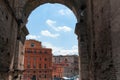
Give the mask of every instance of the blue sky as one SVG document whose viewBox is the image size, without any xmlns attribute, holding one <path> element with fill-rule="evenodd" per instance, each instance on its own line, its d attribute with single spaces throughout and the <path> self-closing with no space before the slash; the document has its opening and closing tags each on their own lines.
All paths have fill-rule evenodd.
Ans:
<svg viewBox="0 0 120 80">
<path fill-rule="evenodd" d="M 65 6 L 60 4 L 51 4 L 47 3 L 47 4 L 42 5 L 38 7 L 34 10 L 33 11 L 30 15 L 28 19 L 27 27 L 29 31 L 29 36 L 28 34 L 27 39 L 34 39 L 42 42 L 42 45 L 48 48 L 52 48 L 53 51 L 51 52 L 55 55 L 67 55 L 78 54 L 78 49 L 77 45 L 78 45 L 77 37 L 74 33 L 75 25 L 77 21 L 75 16 L 71 10 Z"/>
</svg>

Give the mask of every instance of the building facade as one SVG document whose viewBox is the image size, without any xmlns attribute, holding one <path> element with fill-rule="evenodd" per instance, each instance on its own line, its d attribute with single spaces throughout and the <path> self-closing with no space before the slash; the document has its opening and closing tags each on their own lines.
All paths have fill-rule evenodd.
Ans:
<svg viewBox="0 0 120 80">
<path fill-rule="evenodd" d="M 24 63 L 24 67 L 25 71 L 23 75 L 23 80 L 52 80 L 52 49 L 48 48 L 43 48 L 41 44 L 42 43 L 34 40 L 26 40 L 25 43 L 25 52 Z"/>
<path fill-rule="evenodd" d="M 79 74 L 78 61 L 78 56 L 76 55 L 68 55 L 64 56 L 53 56 L 53 63 L 54 71 L 53 69 L 54 73 L 53 71 L 53 77 L 56 78 L 68 77 L 69 78 L 75 76 Z"/>
<path fill-rule="evenodd" d="M 58 80 L 62 78 L 63 76 L 64 69 L 63 64 L 57 63 L 59 64 L 53 63 L 53 70 L 52 75 L 54 79 L 54 80 Z"/>
</svg>

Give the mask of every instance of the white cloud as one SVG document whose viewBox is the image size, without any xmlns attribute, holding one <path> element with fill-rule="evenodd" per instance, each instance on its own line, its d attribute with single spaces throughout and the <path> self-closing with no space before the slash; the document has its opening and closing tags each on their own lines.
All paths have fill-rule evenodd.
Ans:
<svg viewBox="0 0 120 80">
<path fill-rule="evenodd" d="M 63 9 L 62 9 L 58 11 L 61 15 L 65 15 L 65 13 Z"/>
<path fill-rule="evenodd" d="M 58 52 L 59 56 L 60 54 L 65 55 L 71 55 L 78 54 L 78 50 L 77 46 L 74 46 L 70 49 L 63 49 Z"/>
<path fill-rule="evenodd" d="M 52 28 L 53 30 L 57 31 L 61 31 L 68 32 L 72 30 L 70 27 L 66 26 L 56 26 L 56 21 L 55 21 L 48 19 L 46 22 L 48 26 Z"/>
<path fill-rule="evenodd" d="M 57 27 L 55 26 L 56 22 L 57 21 L 55 21 L 48 19 L 46 22 L 48 26 L 49 26 L 56 31 L 58 31 Z"/>
<path fill-rule="evenodd" d="M 25 38 L 29 39 L 33 39 L 38 40 L 40 39 L 40 36 L 38 35 L 29 35 Z"/>
<path fill-rule="evenodd" d="M 43 30 L 45 31 L 41 31 L 41 35 L 54 38 L 59 36 L 59 34 L 53 34 L 47 30 Z"/>
<path fill-rule="evenodd" d="M 58 29 L 64 31 L 64 32 L 68 32 L 72 30 L 70 27 L 64 26 L 62 27 L 58 27 Z"/>
<path fill-rule="evenodd" d="M 78 48 L 75 44 L 71 49 L 65 49 L 61 47 L 57 47 L 47 42 L 43 42 L 43 46 L 44 45 L 48 48 L 52 48 L 52 51 L 53 55 L 74 55 L 74 54 L 78 55 Z"/>
<path fill-rule="evenodd" d="M 60 14 L 64 16 L 65 15 L 69 16 L 70 15 L 72 14 L 72 11 L 68 9 L 61 9 L 57 12 Z"/>
</svg>

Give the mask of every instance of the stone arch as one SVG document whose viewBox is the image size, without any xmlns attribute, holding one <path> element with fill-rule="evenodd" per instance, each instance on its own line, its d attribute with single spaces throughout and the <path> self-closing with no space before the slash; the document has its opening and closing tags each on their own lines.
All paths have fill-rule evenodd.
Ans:
<svg viewBox="0 0 120 80">
<path fill-rule="evenodd" d="M 72 5 L 76 5 L 69 1 L 64 1 L 64 0 L 55 0 L 55 1 L 53 1 L 51 0 L 51 1 L 44 0 L 44 1 L 34 1 L 34 0 L 30 0 L 26 2 L 26 4 L 23 7 L 22 19 L 24 20 L 25 19 L 25 21 L 27 21 L 27 19 L 32 11 L 37 8 L 38 6 L 46 4 L 46 3 L 50 3 L 50 4 L 58 3 L 61 4 L 67 7 L 73 12 L 77 20 L 77 22 L 79 20 L 78 13 L 77 11 L 79 11 L 77 9 L 79 9 L 76 6 L 72 6 Z M 24 19 L 23 18 L 24 18 Z"/>
<path fill-rule="evenodd" d="M 88 56 L 87 46 L 88 48 L 87 43 L 87 42 L 86 38 L 87 40 L 86 34 L 90 34 L 86 32 L 88 31 L 87 30 L 86 26 L 88 25 L 86 25 L 87 19 L 85 22 L 86 16 L 86 12 L 85 8 L 86 10 L 85 0 L 81 3 L 84 3 L 80 5 L 80 1 L 76 1 L 62 0 L 45 0 L 41 1 L 37 0 L 39 1 L 35 0 L 37 1 L 33 0 L 28 0 L 30 1 L 27 1 L 25 5 L 23 7 L 23 11 L 22 15 L 23 15 L 21 19 L 23 19 L 27 20 L 27 19 L 32 11 L 39 6 L 42 5 L 46 3 L 52 3 L 50 4 L 58 3 L 63 5 L 67 7 L 72 11 L 73 11 L 74 15 L 76 16 L 77 22 L 75 27 L 75 29 L 76 27 L 75 32 L 78 36 L 78 40 L 79 44 L 78 42 L 79 46 L 78 44 L 79 48 L 80 59 L 81 62 L 79 62 L 79 70 L 80 68 L 79 72 L 82 74 L 80 74 L 81 76 L 81 80 L 83 79 L 84 80 L 89 80 L 89 68 L 88 70 L 89 66 L 88 67 L 89 63 Z M 82 56 L 80 53 L 83 53 Z M 84 38 L 82 37 L 80 36 L 84 36 Z M 86 51 L 86 52 L 83 51 L 87 50 Z M 83 54 L 85 53 L 86 55 Z M 83 40 L 85 41 L 82 41 Z"/>
<path fill-rule="evenodd" d="M 18 76 L 18 73 L 19 71 L 17 67 L 18 67 L 17 63 L 18 59 L 20 56 L 18 56 L 19 52 L 19 47 L 24 44 L 25 37 L 27 34 L 28 33 L 26 27 L 25 27 L 27 20 L 27 19 L 29 15 L 34 9 L 40 5 L 47 3 L 58 3 L 62 4 L 66 6 L 70 9 L 72 10 L 76 17 L 78 22 L 75 27 L 76 27 L 76 30 L 75 31 L 78 36 L 78 42 L 83 41 L 82 43 L 85 43 L 82 47 L 84 46 L 85 50 L 87 49 L 86 46 L 87 48 L 86 44 L 87 44 L 86 41 L 86 37 L 80 37 L 83 36 L 87 36 L 84 34 L 88 33 L 85 31 L 87 30 L 85 25 L 84 24 L 86 24 L 85 21 L 86 18 L 85 17 L 82 12 L 82 15 L 79 14 L 83 11 L 82 10 L 84 11 L 86 7 L 85 4 L 86 0 L 23 0 L 25 1 L 17 0 L 13 0 L 11 1 L 15 3 L 13 3 L 9 2 L 12 0 L 2 0 L 1 2 L 5 3 L 4 4 L 4 8 L 5 6 L 8 10 L 13 22 L 10 23 L 13 25 L 6 25 L 8 26 L 12 29 L 14 30 L 12 37 L 10 38 L 12 42 L 14 40 L 15 42 L 13 43 L 15 43 L 13 47 L 14 47 L 15 51 L 15 52 L 11 54 L 13 54 L 12 59 L 10 63 L 10 66 L 8 65 L 7 67 L 9 68 L 10 67 L 10 69 L 8 73 L 7 74 L 12 77 L 14 78 L 14 77 Z M 86 67 L 84 69 L 84 66 L 87 66 L 88 66 L 88 63 L 86 64 L 82 67 L 81 68 L 83 69 L 81 69 L 84 74 L 87 74 L 87 75 L 82 78 L 81 76 L 81 78 L 85 80 L 88 80 L 88 71 L 88 67 L 86 70 Z M 78 51 L 82 51 L 81 49 L 84 49 L 82 48 L 80 48 L 81 46 L 80 44 L 79 47 L 80 50 Z M 3 27 L 1 28 L 4 28 L 4 26 L 7 26 L 3 24 Z M 82 61 L 87 59 L 83 59 L 80 61 Z M 8 32 L 11 32 L 9 29 Z M 5 80 L 8 80 L 8 76 L 7 79 Z M 83 33 L 82 34 L 82 35 L 79 34 Z M 9 44 L 12 45 L 12 43 Z M 80 28 L 80 24 L 81 25 L 81 26 Z M 81 53 L 81 52 L 78 52 L 80 53 Z M 81 57 L 83 57 L 82 55 Z M 9 58 L 8 56 L 7 58 Z M 81 64 L 80 62 L 79 64 Z M 84 64 L 83 62 L 82 64 Z M 81 24 L 82 24 L 84 25 L 82 25 Z M 81 32 L 80 30 L 81 29 Z M 86 52 L 87 54 L 87 51 Z M 85 52 L 82 52 L 83 53 Z"/>
<path fill-rule="evenodd" d="M 22 13 L 25 17 L 27 19 L 31 12 L 36 8 L 41 5 L 48 3 L 55 4 L 53 3 L 58 3 L 63 5 L 67 7 L 73 12 L 76 17 L 77 20 L 79 20 L 78 14 L 77 10 L 78 12 L 78 8 L 79 7 L 75 6 L 74 2 L 67 1 L 63 0 L 55 0 L 51 1 L 53 0 L 47 0 L 39 1 L 35 0 L 37 1 L 32 0 L 28 0 L 30 1 L 27 1 L 25 5 L 23 7 L 23 13 Z"/>
<path fill-rule="evenodd" d="M 119 56 L 120 48 L 120 37 L 119 35 L 120 31 L 119 27 L 120 19 L 120 8 L 119 3 L 120 5 L 120 0 L 92 0 L 0 0 L 0 47 L 0 79 L 7 80 L 8 80 L 8 76 L 12 75 L 10 80 L 12 80 L 12 77 L 16 77 L 17 68 L 13 68 L 15 67 L 15 63 L 18 59 L 18 50 L 19 42 L 23 42 L 21 43 L 24 44 L 25 37 L 27 34 L 27 30 L 25 26 L 28 17 L 31 11 L 37 7 L 39 5 L 41 5 L 45 3 L 60 3 L 67 6 L 68 7 L 73 11 L 77 18 L 78 22 L 76 25 L 75 33 L 78 35 L 78 39 L 80 59 L 80 72 L 82 73 L 81 77 L 82 79 L 80 80 L 118 80 L 120 79 L 119 74 L 120 76 L 120 59 L 119 61 L 120 55 Z M 3 53 L 3 50 L 6 51 L 8 50 L 8 52 Z M 10 44 L 7 47 L 5 43 Z M 3 66 L 1 66 L 1 65 L 5 65 Z"/>
</svg>

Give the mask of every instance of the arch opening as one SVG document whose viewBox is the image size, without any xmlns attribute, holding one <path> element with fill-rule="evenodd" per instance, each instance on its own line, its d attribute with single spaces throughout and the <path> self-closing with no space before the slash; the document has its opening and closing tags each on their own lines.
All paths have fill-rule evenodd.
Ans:
<svg viewBox="0 0 120 80">
<path fill-rule="evenodd" d="M 32 38 L 37 40 L 40 41 L 40 39 L 44 42 L 44 40 L 48 41 L 49 43 L 49 40 L 52 41 L 54 40 L 54 43 L 52 44 L 57 44 L 59 42 L 61 43 L 60 47 L 61 46 L 63 45 L 61 44 L 66 44 L 66 46 L 65 47 L 62 48 L 64 48 L 67 50 L 65 51 L 69 50 L 66 48 L 65 48 L 66 47 L 67 47 L 67 45 L 69 46 L 73 46 L 73 48 L 76 48 L 77 44 L 77 37 L 74 33 L 75 23 L 76 25 L 77 21 L 76 18 L 74 14 L 70 9 L 65 6 L 61 4 L 51 4 L 47 3 L 45 4 L 40 6 L 33 11 L 30 15 L 28 19 L 27 27 L 30 33 L 31 34 L 27 36 L 27 39 L 32 39 Z M 50 45 L 47 46 L 52 46 L 54 45 L 47 43 Z M 60 42 L 60 41 L 64 39 L 64 42 Z M 43 37 L 44 37 L 44 39 L 40 38 Z M 60 37 L 62 36 L 64 35 L 64 37 Z M 53 11 L 49 10 L 52 9 Z M 48 44 L 46 43 L 44 43 L 44 44 Z M 75 45 L 75 46 L 72 45 L 76 44 Z M 60 51 L 59 49 L 58 53 Z M 36 29 L 33 28 L 38 28 Z M 70 47 L 69 48 L 70 50 Z"/>
<path fill-rule="evenodd" d="M 53 52 L 54 53 L 61 53 L 56 55 L 67 55 L 71 54 L 74 55 L 78 55 L 78 48 L 76 35 L 74 33 L 74 27 L 77 21 L 74 14 L 73 13 L 73 12 L 66 7 L 60 4 L 45 4 L 43 5 L 34 10 L 30 15 L 28 19 L 28 25 L 27 23 L 28 30 L 29 30 L 31 34 L 27 36 L 27 39 L 35 39 L 39 41 L 46 42 L 43 44 L 47 47 L 54 49 Z M 70 69 L 70 73 L 71 72 L 73 75 L 72 75 L 71 76 L 67 74 L 68 76 L 66 77 L 74 77 L 72 76 L 75 75 L 74 76 L 79 75 L 79 72 L 74 72 L 74 70 Z M 43 7 L 48 6 L 46 9 L 43 9 L 37 10 L 42 7 L 43 6 Z M 59 7 L 55 10 L 53 9 L 57 7 L 58 6 L 62 6 L 62 8 L 59 8 Z M 78 66 L 78 62 L 77 61 L 79 60 L 75 60 L 77 66 Z M 57 21 L 55 18 L 59 17 Z M 49 8 L 50 9 L 54 10 L 52 11 L 50 10 L 49 12 Z M 52 43 L 51 45 L 49 42 L 49 41 Z M 75 67 L 75 69 L 79 69 L 76 67 Z M 50 12 L 53 12 L 53 14 L 52 16 L 52 13 Z M 69 62 L 70 58 L 69 60 L 66 61 Z M 63 40 L 62 41 L 62 42 L 59 41 Z M 53 45 L 54 43 L 55 45 L 55 46 Z M 38 16 L 35 15 L 40 15 Z M 36 32 L 39 31 L 38 33 Z M 47 10 L 48 12 L 46 12 Z M 55 11 L 54 13 L 53 11 Z M 72 19 L 71 17 L 72 15 Z M 35 32 L 34 30 L 35 28 Z M 62 34 L 62 38 L 61 36 Z M 44 35 L 44 39 L 43 37 Z M 47 65 L 46 63 L 45 65 Z M 80 70 L 76 70 L 78 71 Z M 48 14 L 49 13 L 49 16 Z M 59 14 L 61 15 L 58 15 Z M 68 19 L 65 19 L 66 18 Z M 44 23 L 46 24 L 43 24 Z M 33 34 L 34 33 L 36 34 Z M 58 38 L 59 37 L 61 38 Z M 57 45 L 58 44 L 60 45 Z M 65 44 L 67 45 L 64 45 Z M 62 46 L 64 47 L 61 47 Z M 70 47 L 71 46 L 73 47 Z M 70 48 L 67 48 L 68 47 Z M 62 54 L 63 53 L 65 54 Z"/>
</svg>

